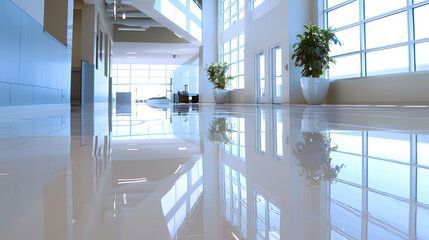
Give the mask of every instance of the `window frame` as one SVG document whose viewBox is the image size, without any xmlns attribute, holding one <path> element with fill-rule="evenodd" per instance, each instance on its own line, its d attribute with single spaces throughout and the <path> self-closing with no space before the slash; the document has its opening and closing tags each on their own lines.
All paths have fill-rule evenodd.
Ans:
<svg viewBox="0 0 429 240">
<path fill-rule="evenodd" d="M 331 77 L 329 71 L 327 72 L 327 76 L 331 78 L 331 81 L 346 79 L 357 79 L 371 77 L 401 75 L 415 73 L 429 72 L 429 71 L 424 69 L 419 71 L 416 59 L 416 45 L 429 42 L 429 37 L 416 40 L 415 37 L 414 27 L 415 23 L 414 18 L 414 12 L 417 8 L 429 5 L 429 0 L 425 0 L 415 4 L 413 0 L 406 0 L 406 6 L 401 8 L 386 12 L 367 19 L 365 17 L 365 0 L 347 0 L 334 6 L 328 7 L 328 0 L 318 0 L 319 6 L 319 25 L 324 28 L 328 28 L 328 13 L 332 11 L 340 8 L 355 2 L 358 2 L 359 8 L 359 21 L 333 30 L 337 32 L 355 27 L 359 27 L 360 35 L 360 48 L 358 51 L 348 52 L 336 55 L 332 55 L 333 58 L 345 57 L 359 54 L 360 58 L 360 75 L 356 77 Z M 404 12 L 406 12 L 408 29 L 407 30 L 408 38 L 405 42 L 390 44 L 368 49 L 366 46 L 366 24 Z M 370 53 L 404 46 L 408 46 L 408 71 L 396 72 L 379 74 L 369 75 L 367 69 L 367 54 Z"/>
<path fill-rule="evenodd" d="M 245 33 L 241 32 L 236 35 L 228 40 L 225 41 L 219 44 L 219 50 L 220 62 L 224 62 L 225 56 L 228 56 L 229 60 L 228 64 L 232 65 L 237 65 L 237 74 L 232 76 L 230 67 L 229 72 L 233 78 L 230 83 L 227 89 L 232 90 L 241 90 L 245 88 L 245 83 L 244 79 L 245 75 Z M 232 42 L 237 40 L 237 46 L 232 49 Z M 243 57 L 244 58 L 240 59 L 240 50 L 243 50 Z M 225 44 L 229 44 L 228 51 L 225 51 Z M 232 62 L 233 52 L 236 58 Z M 243 69 L 240 68 L 240 65 L 242 65 Z M 240 82 L 240 80 L 241 79 L 244 81 Z M 239 40 L 242 38 L 243 41 Z"/>
</svg>

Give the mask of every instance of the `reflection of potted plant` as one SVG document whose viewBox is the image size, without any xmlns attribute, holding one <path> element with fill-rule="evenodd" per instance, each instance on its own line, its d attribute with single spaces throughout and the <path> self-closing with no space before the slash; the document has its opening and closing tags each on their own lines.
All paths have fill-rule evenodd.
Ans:
<svg viewBox="0 0 429 240">
<path fill-rule="evenodd" d="M 301 175 L 305 175 L 309 185 L 315 186 L 319 185 L 321 181 L 325 181 L 332 182 L 337 176 L 340 171 L 343 167 L 343 165 L 339 166 L 331 166 L 332 159 L 330 156 L 330 152 L 336 148 L 331 146 L 331 139 L 324 134 L 320 133 L 303 133 L 302 137 L 302 141 L 297 143 L 294 152 L 295 157 L 299 160 L 299 164 L 301 168 Z"/>
<path fill-rule="evenodd" d="M 293 45 L 294 51 L 292 58 L 295 62 L 295 66 L 303 67 L 302 73 L 301 84 L 303 94 L 307 102 L 312 105 L 317 105 L 322 104 L 328 92 L 330 83 L 329 79 L 320 77 L 324 75 L 325 71 L 329 69 L 329 64 L 335 62 L 333 58 L 329 56 L 331 44 L 341 44 L 337 37 L 331 29 L 324 29 L 320 28 L 316 25 L 309 25 L 305 25 L 305 33 L 297 35 L 299 42 Z"/>
<path fill-rule="evenodd" d="M 208 139 L 214 143 L 223 144 L 229 144 L 231 141 L 230 137 L 231 135 L 231 123 L 225 118 L 215 118 L 211 123 L 208 132 Z"/>
<path fill-rule="evenodd" d="M 226 87 L 232 79 L 232 77 L 228 75 L 227 75 L 230 65 L 226 63 L 214 63 L 206 67 L 207 74 L 209 81 L 213 84 L 214 88 L 214 95 L 215 101 L 217 104 L 221 104 L 225 103 L 226 100 L 228 95 L 228 90 L 227 92 Z"/>
</svg>

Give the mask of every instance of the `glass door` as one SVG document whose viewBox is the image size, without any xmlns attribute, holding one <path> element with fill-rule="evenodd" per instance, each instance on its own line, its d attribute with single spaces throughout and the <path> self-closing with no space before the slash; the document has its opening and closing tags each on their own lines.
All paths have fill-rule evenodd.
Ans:
<svg viewBox="0 0 429 240">
<path fill-rule="evenodd" d="M 255 72 L 256 78 L 255 76 L 256 81 L 257 97 L 257 103 L 268 103 L 267 99 L 266 82 L 266 76 L 265 59 L 265 55 L 263 51 L 256 53 L 255 58 Z"/>
<path fill-rule="evenodd" d="M 283 81 L 282 60 L 282 50 L 280 46 L 278 45 L 279 46 L 272 47 L 270 52 L 271 56 L 271 79 L 270 83 L 272 91 L 272 102 L 275 103 L 282 103 L 283 101 Z"/>
</svg>

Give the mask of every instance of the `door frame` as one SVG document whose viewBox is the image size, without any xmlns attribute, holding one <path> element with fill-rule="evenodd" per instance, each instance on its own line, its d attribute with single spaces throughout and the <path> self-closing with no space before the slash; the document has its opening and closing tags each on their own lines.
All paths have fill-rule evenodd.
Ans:
<svg viewBox="0 0 429 240">
<path fill-rule="evenodd" d="M 283 66 L 283 51 L 282 46 L 281 44 L 277 44 L 270 47 L 270 57 L 269 55 L 270 61 L 270 75 L 269 73 L 270 78 L 269 82 L 270 86 L 270 101 L 274 104 L 279 104 L 283 103 L 283 87 L 284 81 Z M 277 80 L 276 71 L 276 61 L 275 57 L 276 57 L 275 53 L 279 48 L 282 55 L 280 59 L 282 60 L 281 65 L 280 63 L 282 74 L 282 91 L 280 96 L 276 97 L 277 92 L 276 91 L 276 78 Z"/>
<path fill-rule="evenodd" d="M 255 82 L 256 102 L 259 104 L 265 104 L 269 103 L 270 95 L 269 91 L 267 87 L 267 76 L 266 71 L 267 73 L 266 62 L 266 57 L 265 50 L 260 50 L 262 51 L 257 51 L 254 55 Z M 260 61 L 260 57 L 264 55 L 265 75 L 265 87 L 264 85 L 265 92 L 265 96 L 261 97 L 260 94 L 260 82 L 259 75 L 261 71 L 261 67 L 259 63 Z"/>
</svg>

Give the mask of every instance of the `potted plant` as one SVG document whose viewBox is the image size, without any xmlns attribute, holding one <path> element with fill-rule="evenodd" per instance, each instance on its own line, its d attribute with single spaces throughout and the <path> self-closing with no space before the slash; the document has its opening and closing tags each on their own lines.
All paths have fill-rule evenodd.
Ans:
<svg viewBox="0 0 429 240">
<path fill-rule="evenodd" d="M 328 92 L 330 82 L 328 78 L 322 77 L 329 68 L 329 63 L 335 63 L 334 59 L 329 56 L 331 44 L 341 44 L 331 28 L 326 29 L 320 28 L 316 25 L 310 25 L 304 25 L 305 31 L 303 34 L 298 34 L 297 37 L 299 41 L 293 45 L 294 51 L 292 58 L 295 62 L 295 66 L 304 68 L 301 72 L 302 76 L 300 80 L 303 94 L 307 102 L 312 105 L 317 105 L 322 104 Z"/>
<path fill-rule="evenodd" d="M 302 141 L 298 142 L 293 152 L 295 156 L 298 160 L 298 164 L 301 168 L 301 175 L 303 175 L 307 178 L 308 185 L 315 186 L 319 185 L 323 181 L 332 182 L 336 178 L 338 174 L 345 165 L 337 166 L 339 165 L 333 166 L 331 165 L 332 159 L 330 156 L 332 150 L 336 150 L 337 147 L 331 145 L 331 139 L 325 133 L 313 132 L 306 132 L 302 134 Z"/>
<path fill-rule="evenodd" d="M 232 131 L 231 132 L 232 127 L 230 122 L 228 119 L 224 118 L 215 118 L 211 123 L 208 132 L 208 138 L 211 142 L 219 144 L 227 144 L 231 143 L 231 138 L 230 138 Z"/>
<path fill-rule="evenodd" d="M 218 104 L 224 104 L 228 96 L 228 92 L 226 89 L 226 87 L 232 79 L 232 77 L 228 75 L 227 74 L 228 71 L 230 67 L 230 65 L 226 63 L 214 63 L 206 67 L 207 74 L 209 81 L 213 84 L 214 88 L 214 94 L 215 102 Z"/>
</svg>

